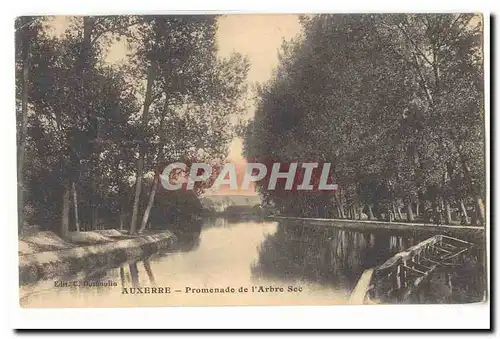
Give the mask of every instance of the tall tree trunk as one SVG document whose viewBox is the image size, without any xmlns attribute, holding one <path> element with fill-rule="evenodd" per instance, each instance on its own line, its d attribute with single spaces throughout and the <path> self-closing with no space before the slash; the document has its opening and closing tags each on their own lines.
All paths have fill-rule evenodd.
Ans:
<svg viewBox="0 0 500 339">
<path fill-rule="evenodd" d="M 96 205 L 94 204 L 92 207 L 92 211 L 91 216 L 92 220 L 91 221 L 91 230 L 97 230 L 98 228 L 97 219 L 98 221 L 98 210 Z M 93 191 L 92 194 L 95 194 Z"/>
<path fill-rule="evenodd" d="M 356 210 L 354 206 L 355 205 L 351 205 L 350 209 L 351 211 L 351 220 L 356 220 Z"/>
<path fill-rule="evenodd" d="M 397 213 L 400 221 L 403 221 L 403 217 L 401 212 L 401 208 L 398 204 L 397 209 Z"/>
<path fill-rule="evenodd" d="M 160 171 L 159 163 L 162 161 L 162 157 L 164 150 L 164 144 L 160 142 L 158 149 L 156 160 L 158 162 L 157 171 L 155 174 L 152 184 L 149 196 L 148 203 L 145 210 L 139 231 L 140 234 L 147 226 L 151 209 L 154 203 L 156 193 L 159 182 L 160 175 L 159 171 Z M 164 126 L 165 119 L 165 115 L 162 115 L 160 119 L 160 130 L 163 130 Z M 165 111 L 168 111 L 168 100 L 166 100 Z"/>
<path fill-rule="evenodd" d="M 484 225 L 485 221 L 485 215 L 484 204 L 482 200 L 481 194 L 477 191 L 479 191 L 477 187 L 473 187 L 475 203 L 475 215 L 476 219 L 474 223 Z M 460 153 L 460 158 L 464 172 L 466 177 L 469 182 L 473 182 L 470 174 L 470 170 L 467 164 L 465 156 L 463 153 Z M 460 147 L 459 150 L 460 152 Z"/>
<path fill-rule="evenodd" d="M 416 205 L 416 210 L 415 215 L 418 219 L 420 212 L 419 214 L 420 210 L 420 202 L 417 198 Z"/>
<path fill-rule="evenodd" d="M 339 189 L 338 204 L 340 212 L 340 217 L 341 219 L 345 219 L 346 218 L 346 214 L 344 208 L 342 196 L 342 190 L 340 187 Z"/>
<path fill-rule="evenodd" d="M 444 211 L 445 221 L 446 224 L 451 225 L 452 223 L 451 209 L 447 192 L 447 188 L 449 184 L 449 181 L 453 178 L 454 164 L 448 161 L 445 165 L 446 165 L 443 178 L 443 195 L 442 206 L 443 204 L 442 210 Z"/>
<path fill-rule="evenodd" d="M 391 209 L 388 205 L 387 210 L 387 220 L 388 222 L 392 222 L 394 219 L 394 214 L 392 213 L 394 213 L 393 209 Z"/>
<path fill-rule="evenodd" d="M 414 221 L 414 217 L 413 213 L 412 204 L 410 201 L 407 206 L 407 220 L 408 222 L 412 222 Z"/>
<path fill-rule="evenodd" d="M 69 232 L 69 222 L 70 200 L 70 187 L 69 183 L 66 183 L 64 189 L 63 198 L 63 202 L 61 220 L 61 226 L 60 233 L 62 237 L 66 237 Z"/>
<path fill-rule="evenodd" d="M 442 214 L 441 201 L 433 200 L 433 204 L 432 202 L 433 208 L 433 215 L 434 213 L 433 220 L 434 224 L 439 225 L 441 225 L 442 218 Z M 434 198 L 437 199 L 439 198 Z"/>
<path fill-rule="evenodd" d="M 337 204 L 339 212 L 339 217 L 340 219 L 344 219 L 344 217 L 345 217 L 343 208 L 341 199 L 339 197 Z"/>
<path fill-rule="evenodd" d="M 151 209 L 154 203 L 155 196 L 157 189 L 157 188 L 159 181 L 159 175 L 155 175 L 151 188 L 149 196 L 148 204 L 147 204 L 143 217 L 140 228 L 138 232 L 139 233 L 141 233 L 146 227 Z"/>
<path fill-rule="evenodd" d="M 74 182 L 72 183 L 73 197 L 74 211 L 75 223 L 75 227 L 77 232 L 81 231 L 80 230 L 79 219 L 78 214 L 78 210 L 77 193 L 76 186 Z"/>
<path fill-rule="evenodd" d="M 363 211 L 364 207 L 362 206 L 358 208 L 358 220 L 362 220 Z"/>
<path fill-rule="evenodd" d="M 139 209 L 139 201 L 141 192 L 142 184 L 143 169 L 144 163 L 143 151 L 141 151 L 139 157 L 137 165 L 136 179 L 135 186 L 135 191 L 133 209 L 130 228 L 130 234 L 135 234 L 137 227 L 137 220 Z"/>
<path fill-rule="evenodd" d="M 464 204 L 463 200 L 460 200 L 460 207 L 462 215 L 462 224 L 468 225 L 469 223 L 470 225 L 470 219 L 467 213 L 467 211 Z"/>
<path fill-rule="evenodd" d="M 397 213 L 395 204 L 393 202 L 392 204 L 392 211 L 394 218 L 395 221 L 396 219 Z"/>
<path fill-rule="evenodd" d="M 91 198 L 90 204 L 91 208 L 91 230 L 97 230 L 97 222 L 98 216 L 96 199 L 97 189 L 97 184 L 93 178 L 92 180 L 91 190 L 90 194 Z"/>
<path fill-rule="evenodd" d="M 445 204 L 445 219 L 446 224 L 450 225 L 452 224 L 452 220 L 451 209 L 450 205 L 447 201 Z"/>
<path fill-rule="evenodd" d="M 145 153 L 146 149 L 144 144 L 141 144 L 139 151 L 139 158 L 137 163 L 137 167 L 135 187 L 135 192 L 133 209 L 131 222 L 130 229 L 130 234 L 135 234 L 137 230 L 137 221 L 139 210 L 139 202 L 142 186 L 143 172 Z M 147 83 L 142 116 L 142 126 L 146 128 L 148 120 L 149 109 L 151 102 L 151 93 L 152 87 L 154 80 L 154 72 L 153 61 L 148 70 Z"/>
<path fill-rule="evenodd" d="M 120 169 L 120 165 L 122 161 L 123 155 L 122 150 L 120 150 L 117 155 L 119 160 L 116 162 L 114 172 L 116 175 L 115 179 L 117 183 L 118 189 L 118 194 L 119 216 L 119 230 L 125 230 L 126 215 L 125 211 L 128 206 L 126 208 L 126 204 L 123 199 L 123 196 L 128 196 L 122 184 L 121 179 L 122 175 Z M 130 198 L 126 200 L 131 200 L 131 196 Z"/>
<path fill-rule="evenodd" d="M 90 78 L 92 70 L 90 59 L 92 51 L 92 32 L 94 28 L 95 18 L 90 16 L 85 16 L 83 19 L 83 37 L 81 47 L 81 52 L 80 56 L 82 80 L 81 87 L 81 98 L 82 120 L 90 123 L 91 128 L 90 135 L 94 138 L 92 146 L 90 165 L 93 172 L 98 173 L 97 169 L 99 165 L 99 156 L 101 148 L 99 136 L 100 122 L 96 112 L 90 111 L 87 101 L 87 91 L 90 84 Z M 92 176 L 90 199 L 89 203 L 91 211 L 91 229 L 96 230 L 99 228 L 97 224 L 98 220 L 98 206 L 97 201 L 98 197 L 97 193 L 98 189 L 98 185 L 97 176 Z"/>
<path fill-rule="evenodd" d="M 375 218 L 373 213 L 372 206 L 370 205 L 368 205 L 368 220 L 374 220 Z"/>
<path fill-rule="evenodd" d="M 23 34 L 22 49 L 22 57 L 23 61 L 22 70 L 22 90 L 21 115 L 22 113 L 21 122 L 21 129 L 19 134 L 18 155 L 18 171 L 17 175 L 18 183 L 18 232 L 22 232 L 24 224 L 24 172 L 25 152 L 27 140 L 28 105 L 28 95 L 29 65 L 30 45 L 28 35 L 27 33 L 29 29 L 29 17 L 22 17 L 22 28 L 25 33 Z"/>
<path fill-rule="evenodd" d="M 124 212 L 120 212 L 120 230 L 123 230 L 124 228 L 125 218 L 126 216 Z"/>
<path fill-rule="evenodd" d="M 477 221 L 476 224 L 481 225 L 485 225 L 485 211 L 484 204 L 481 197 L 480 196 L 476 196 L 475 203 L 475 209 Z"/>
</svg>

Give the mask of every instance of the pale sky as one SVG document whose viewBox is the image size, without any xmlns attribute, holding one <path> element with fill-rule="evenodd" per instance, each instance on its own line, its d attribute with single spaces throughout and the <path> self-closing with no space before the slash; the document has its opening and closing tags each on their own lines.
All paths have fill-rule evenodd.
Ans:
<svg viewBox="0 0 500 339">
<path fill-rule="evenodd" d="M 229 15 L 219 19 L 218 41 L 219 47 L 219 54 L 224 58 L 234 51 L 245 55 L 249 58 L 251 65 L 248 76 L 249 83 L 264 82 L 270 79 L 273 71 L 278 64 L 278 52 L 281 46 L 283 39 L 289 40 L 300 33 L 300 24 L 296 15 Z M 229 161 L 237 164 L 238 174 L 244 172 L 246 168 L 246 162 L 242 155 L 242 140 L 236 137 L 230 145 L 228 159 Z M 248 113 L 248 117 L 254 116 L 253 105 Z M 237 192 L 240 194 L 249 194 L 254 192 Z M 225 194 L 222 188 L 218 194 Z M 229 192 L 233 194 L 236 192 Z"/>
<path fill-rule="evenodd" d="M 270 79 L 273 71 L 278 64 L 278 52 L 284 39 L 289 40 L 300 33 L 300 26 L 297 15 L 289 14 L 235 14 L 220 17 L 217 37 L 220 57 L 227 57 L 233 52 L 237 52 L 247 57 L 251 63 L 248 75 L 248 81 L 250 85 L 260 82 L 264 82 Z M 228 161 L 237 163 L 239 167 L 244 167 L 246 163 L 242 155 L 242 140 L 237 138 L 230 144 Z M 112 44 L 106 56 L 106 61 L 112 63 L 120 62 L 126 57 L 127 49 L 124 42 Z M 69 17 L 54 17 L 51 25 L 54 35 L 62 34 L 69 24 Z M 254 113 L 252 102 L 246 118 L 252 117 Z"/>
<path fill-rule="evenodd" d="M 278 65 L 278 52 L 283 39 L 289 40 L 300 33 L 300 26 L 297 15 L 229 15 L 219 19 L 218 41 L 219 47 L 219 54 L 224 58 L 234 51 L 245 55 L 249 58 L 251 65 L 248 77 L 249 83 L 264 82 L 271 78 L 273 69 Z M 229 160 L 236 162 L 245 161 L 241 155 L 242 149 L 242 140 L 236 138 L 230 146 Z M 248 113 L 249 118 L 253 115 L 253 106 Z"/>
</svg>

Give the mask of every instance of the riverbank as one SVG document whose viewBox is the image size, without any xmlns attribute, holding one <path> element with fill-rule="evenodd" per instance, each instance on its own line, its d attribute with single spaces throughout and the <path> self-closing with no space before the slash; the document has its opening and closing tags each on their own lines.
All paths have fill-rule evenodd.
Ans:
<svg viewBox="0 0 500 339">
<path fill-rule="evenodd" d="M 138 260 L 152 254 L 173 244 L 175 237 L 170 231 L 165 231 L 132 236 L 127 235 L 115 230 L 105 230 L 107 231 L 83 232 L 72 232 L 64 240 L 51 232 L 42 232 L 21 238 L 19 242 L 19 274 L 20 284 L 26 284 L 42 279 L 49 279 L 59 276 L 72 275 L 82 271 L 95 269 L 97 267 L 112 267 L 126 261 Z"/>
<path fill-rule="evenodd" d="M 354 229 L 382 229 L 404 231 L 417 231 L 434 232 L 438 233 L 442 232 L 446 233 L 479 232 L 484 232 L 486 228 L 481 226 L 465 226 L 441 225 L 417 223 L 394 222 L 363 220 L 330 219 L 316 218 L 290 217 L 278 216 L 269 216 L 268 220 L 285 221 L 293 221 L 307 223 L 312 225 Z"/>
</svg>

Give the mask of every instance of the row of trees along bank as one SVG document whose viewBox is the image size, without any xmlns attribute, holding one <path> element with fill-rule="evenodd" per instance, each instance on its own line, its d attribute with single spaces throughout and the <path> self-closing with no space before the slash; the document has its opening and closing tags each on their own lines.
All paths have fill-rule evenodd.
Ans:
<svg viewBox="0 0 500 339">
<path fill-rule="evenodd" d="M 237 53 L 223 59 L 218 56 L 216 41 L 217 16 L 93 16 L 67 18 L 68 27 L 61 36 L 51 33 L 49 26 L 54 26 L 54 18 L 40 17 L 21 17 L 16 20 L 16 94 L 18 130 L 18 169 L 20 230 L 27 225 L 36 224 L 64 235 L 72 229 L 96 230 L 106 223 L 127 225 L 131 233 L 136 233 L 146 227 L 155 198 L 158 182 L 159 165 L 170 162 L 195 158 L 199 161 L 218 161 L 225 159 L 228 141 L 233 137 L 232 117 L 244 111 L 242 98 L 246 92 L 245 81 L 249 66 L 248 61 Z M 118 53 L 115 46 L 123 49 L 120 61 L 109 61 L 107 56 Z M 156 173 L 148 183 L 143 180 L 145 173 Z"/>
<path fill-rule="evenodd" d="M 259 88 L 259 99 L 255 117 L 246 130 L 245 151 L 248 160 L 273 159 L 282 162 L 301 160 L 331 162 L 335 180 L 340 188 L 335 194 L 315 193 L 288 193 L 283 190 L 267 191 L 265 183 L 257 188 L 267 201 L 272 202 L 285 214 L 315 217 L 360 218 L 363 212 L 368 219 L 437 220 L 448 223 L 483 224 L 485 220 L 484 199 L 485 194 L 482 17 L 468 14 L 362 14 L 356 15 L 321 15 L 301 17 L 302 34 L 292 41 L 283 44 L 278 68 L 270 81 Z"/>
</svg>

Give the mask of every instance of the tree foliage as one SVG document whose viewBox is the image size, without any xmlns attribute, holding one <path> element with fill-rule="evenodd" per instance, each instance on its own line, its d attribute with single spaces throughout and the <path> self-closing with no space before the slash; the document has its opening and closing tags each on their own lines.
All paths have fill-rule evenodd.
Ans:
<svg viewBox="0 0 500 339">
<path fill-rule="evenodd" d="M 22 185 L 27 197 L 23 203 L 28 224 L 34 224 L 63 233 L 72 230 L 78 216 L 82 229 L 125 226 L 130 220 L 134 199 L 134 180 L 156 173 L 164 163 L 185 158 L 199 158 L 213 161 L 225 158 L 228 143 L 234 132 L 233 120 L 244 108 L 241 98 L 246 91 L 245 82 L 249 62 L 237 53 L 226 59 L 218 57 L 216 40 L 217 20 L 216 16 L 88 16 L 70 18 L 70 24 L 62 35 L 55 36 L 47 29 L 53 19 L 44 17 L 16 19 L 16 98 L 18 102 L 18 130 L 22 132 L 23 61 L 26 55 L 22 47 L 29 41 L 29 75 L 28 79 L 26 151 L 22 176 L 27 181 Z M 128 55 L 119 63 L 106 62 L 106 52 L 116 43 L 126 46 Z M 141 194 L 139 189 L 138 214 L 146 208 L 148 199 L 155 200 L 154 194 Z M 143 163 L 139 171 L 137 164 L 142 158 Z M 150 92 L 146 93 L 148 78 Z"/>
<path fill-rule="evenodd" d="M 261 194 L 285 213 L 311 216 L 360 218 L 366 214 L 368 218 L 402 219 L 402 209 L 410 222 L 416 217 L 439 222 L 442 213 L 449 224 L 454 209 L 467 223 L 469 206 L 474 206 L 473 223 L 484 223 L 484 139 L 482 29 L 480 18 L 467 14 L 360 14 L 356 15 L 319 15 L 302 18 L 303 34 L 282 46 L 279 65 L 270 81 L 259 88 L 259 101 L 255 117 L 248 126 L 245 139 L 245 152 L 248 159 L 259 161 L 271 158 L 281 162 L 300 161 L 330 162 L 339 189 L 335 194 L 268 191 L 264 184 L 259 187 Z"/>
</svg>

